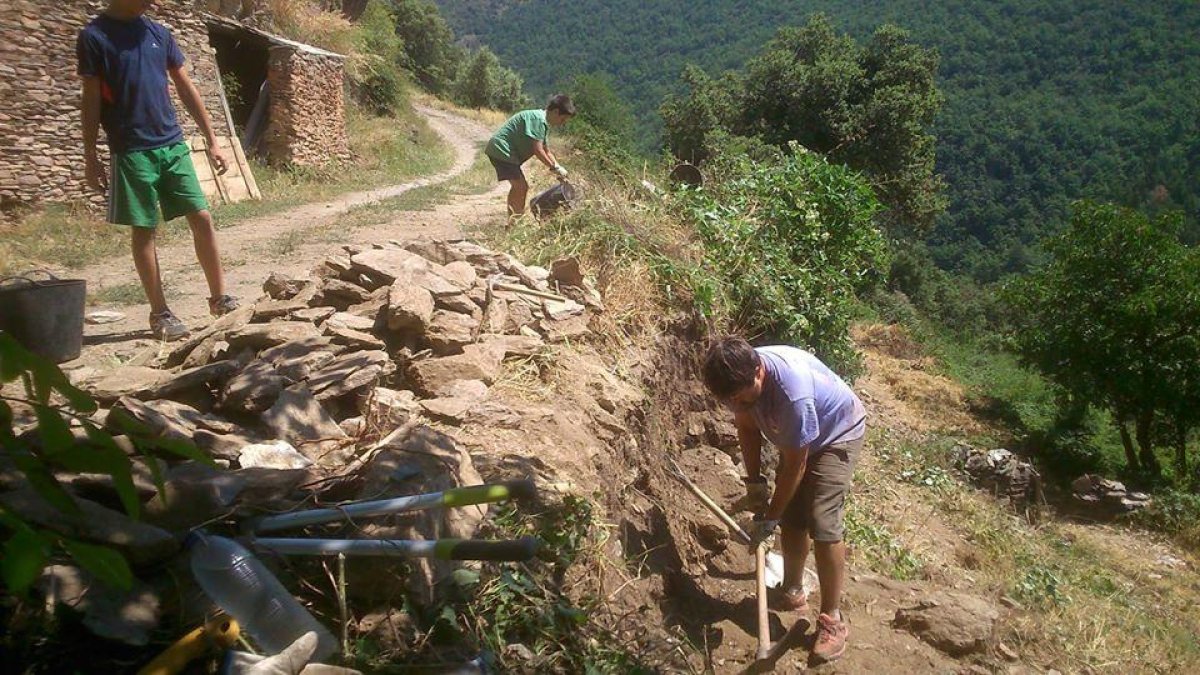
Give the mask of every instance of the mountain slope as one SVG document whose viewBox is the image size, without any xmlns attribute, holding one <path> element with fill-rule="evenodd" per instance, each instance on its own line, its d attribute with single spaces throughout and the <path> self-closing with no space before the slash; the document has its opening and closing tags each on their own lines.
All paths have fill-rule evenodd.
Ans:
<svg viewBox="0 0 1200 675">
<path fill-rule="evenodd" d="M 1183 207 L 1195 237 L 1200 200 L 1200 108 L 1200 4 L 1186 0 L 1146 4 L 1115 2 L 1008 0 L 985 2 L 887 0 L 814 2 L 810 0 L 689 1 L 581 0 L 567 4 L 547 0 L 503 1 L 438 0 L 459 33 L 477 37 L 524 74 L 531 90 L 544 95 L 578 72 L 609 72 L 640 117 L 645 139 L 657 139 L 660 124 L 656 111 L 664 96 L 677 88 L 679 70 L 691 61 L 713 72 L 742 65 L 781 25 L 805 23 L 812 12 L 826 12 L 838 27 L 861 39 L 887 21 L 909 29 L 917 41 L 937 48 L 942 55 L 941 82 L 948 102 L 935 131 L 940 140 L 938 165 L 950 184 L 951 208 L 932 238 L 943 261 L 989 279 L 1024 266 L 1035 254 L 1030 245 L 1062 221 L 1069 200 L 1086 197 L 1118 201 L 1129 205 Z"/>
</svg>

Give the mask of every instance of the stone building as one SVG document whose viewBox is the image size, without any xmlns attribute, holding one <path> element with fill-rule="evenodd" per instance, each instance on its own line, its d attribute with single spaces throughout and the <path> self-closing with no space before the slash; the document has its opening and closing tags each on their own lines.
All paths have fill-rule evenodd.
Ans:
<svg viewBox="0 0 1200 675">
<path fill-rule="evenodd" d="M 100 205 L 103 199 L 88 189 L 84 182 L 79 79 L 76 72 L 75 44 L 78 31 L 108 4 L 103 0 L 9 0 L 0 16 L 0 214 L 18 206 L 43 202 L 89 201 Z M 267 113 L 267 153 L 273 162 L 318 165 L 340 162 L 350 157 L 345 131 L 343 57 L 273 37 L 264 74 L 274 92 Z M 191 119 L 176 99 L 180 122 L 197 158 L 197 169 L 206 192 L 218 203 L 258 195 L 238 141 L 238 121 L 226 104 L 216 49 L 209 40 L 214 17 L 203 12 L 208 3 L 200 0 L 163 0 L 150 16 L 170 27 L 187 59 L 187 70 L 203 96 L 220 142 L 232 163 L 230 172 L 217 181 L 204 158 L 203 142 Z"/>
<path fill-rule="evenodd" d="M 242 131 L 241 138 L 248 153 L 265 155 L 273 164 L 317 167 L 349 161 L 350 155 L 345 126 L 344 74 L 346 57 L 312 46 L 303 44 L 215 15 L 208 15 L 207 19 L 212 43 L 226 82 L 236 82 L 237 94 L 230 106 L 235 123 Z"/>
</svg>

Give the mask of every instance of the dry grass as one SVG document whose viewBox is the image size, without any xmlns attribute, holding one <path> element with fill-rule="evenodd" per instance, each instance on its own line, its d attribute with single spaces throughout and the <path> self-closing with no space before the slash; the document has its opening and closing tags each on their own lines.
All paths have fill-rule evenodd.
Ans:
<svg viewBox="0 0 1200 675">
<path fill-rule="evenodd" d="M 1027 522 L 1005 504 L 958 481 L 944 470 L 951 438 L 935 431 L 936 423 L 916 431 L 914 421 L 926 417 L 922 407 L 936 397 L 905 398 L 913 392 L 927 392 L 940 384 L 949 391 L 957 389 L 953 382 L 915 370 L 876 348 L 867 349 L 870 376 L 859 382 L 874 403 L 882 428 L 875 432 L 856 474 L 855 509 L 860 517 L 893 536 L 897 547 L 910 553 L 924 565 L 921 574 L 943 585 L 951 584 L 994 599 L 1006 595 L 1019 601 L 1025 609 L 1010 613 L 1002 625 L 1002 640 L 1021 654 L 1025 663 L 1066 672 L 1196 672 L 1200 667 L 1200 615 L 1194 611 L 1200 596 L 1200 562 L 1143 532 L 1104 525 L 1081 524 L 1048 518 L 1038 525 Z M 944 398 L 943 422 L 970 416 L 959 398 Z M 1187 567 L 1165 567 L 1161 560 L 1188 559 Z M 875 375 L 884 366 L 896 382 Z M 896 574 L 885 565 L 874 565 L 881 573 Z"/>
<path fill-rule="evenodd" d="M 319 3 L 312 0 L 269 0 L 268 6 L 274 25 L 275 30 L 285 37 L 344 55 L 351 54 L 356 46 L 356 27 L 338 12 L 325 10 Z"/>
<path fill-rule="evenodd" d="M 467 108 L 438 98 L 423 92 L 413 92 L 413 100 L 422 105 L 449 112 L 477 121 L 491 128 L 499 128 L 509 117 L 508 113 L 496 110 Z"/>
</svg>

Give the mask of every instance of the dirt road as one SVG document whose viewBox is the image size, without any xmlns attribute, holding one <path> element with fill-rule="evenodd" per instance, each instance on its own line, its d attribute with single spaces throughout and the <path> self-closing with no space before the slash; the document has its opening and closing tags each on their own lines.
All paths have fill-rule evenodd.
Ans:
<svg viewBox="0 0 1200 675">
<path fill-rule="evenodd" d="M 480 123 L 443 110 L 417 104 L 416 109 L 453 150 L 454 161 L 447 171 L 391 186 L 346 194 L 330 201 L 316 202 L 246 221 L 218 232 L 229 292 L 248 304 L 261 295 L 261 283 L 272 271 L 302 276 L 326 255 L 340 251 L 343 244 L 453 236 L 461 233 L 461 224 L 503 217 L 503 184 L 485 194 L 456 197 L 453 202 L 422 211 L 388 213 L 380 221 L 339 232 L 335 244 L 330 237 L 305 236 L 332 227 L 354 209 L 399 196 L 416 189 L 449 181 L 469 171 L 491 131 Z M 155 344 L 147 328 L 148 304 L 89 307 L 122 312 L 126 318 L 116 323 L 86 326 L 84 354 L 66 367 L 113 365 Z M 209 321 L 206 299 L 209 293 L 189 239 L 183 239 L 160 244 L 159 261 L 171 308 L 194 330 Z M 90 293 L 113 286 L 138 282 L 130 257 L 122 255 L 85 267 L 73 275 L 87 280 Z"/>
</svg>

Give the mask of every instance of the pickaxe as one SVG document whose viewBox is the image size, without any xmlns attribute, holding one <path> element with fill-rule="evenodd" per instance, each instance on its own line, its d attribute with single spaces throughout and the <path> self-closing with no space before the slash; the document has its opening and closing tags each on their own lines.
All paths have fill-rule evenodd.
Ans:
<svg viewBox="0 0 1200 675">
<path fill-rule="evenodd" d="M 778 659 L 796 643 L 807 631 L 809 623 L 805 618 L 795 622 L 778 642 L 772 643 L 770 636 L 770 629 L 767 590 L 766 542 L 762 542 L 755 549 L 755 560 L 757 613 L 757 630 L 758 644 L 754 663 L 743 673 L 763 673 L 773 671 Z M 686 475 L 673 459 L 668 459 L 671 471 L 714 515 L 718 517 L 743 544 L 750 544 L 751 538 L 740 525 Z"/>
</svg>

